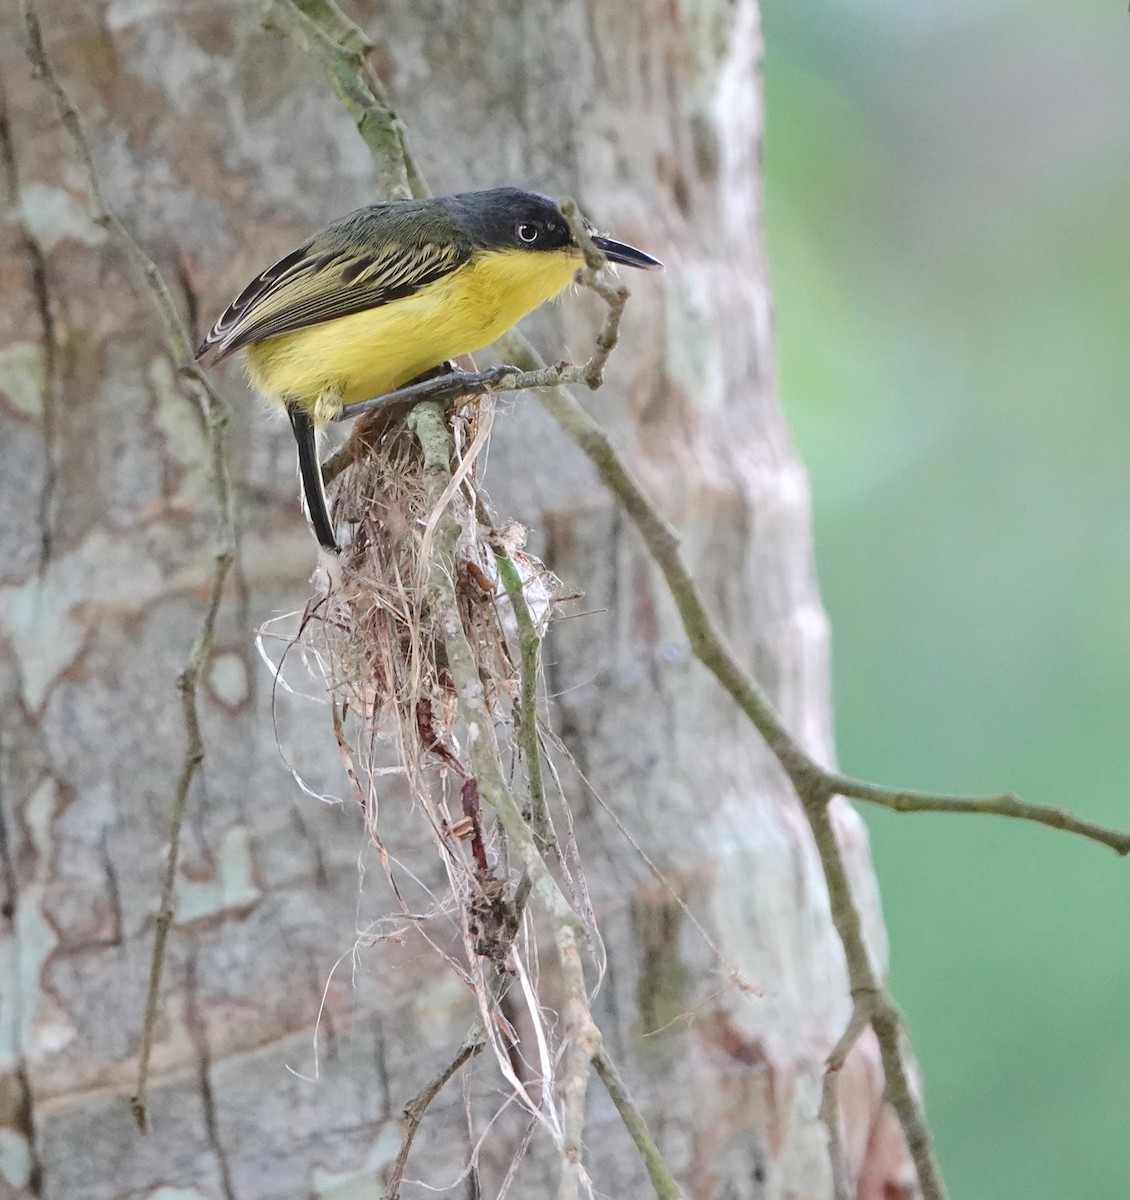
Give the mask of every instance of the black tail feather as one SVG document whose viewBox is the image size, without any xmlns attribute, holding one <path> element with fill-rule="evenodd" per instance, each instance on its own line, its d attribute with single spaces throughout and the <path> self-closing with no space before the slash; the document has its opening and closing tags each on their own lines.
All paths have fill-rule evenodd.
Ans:
<svg viewBox="0 0 1130 1200">
<path fill-rule="evenodd" d="M 317 450 L 314 426 L 309 415 L 296 405 L 290 403 L 287 407 L 297 445 L 300 476 L 310 521 L 318 542 L 326 549 L 336 554 L 339 550 L 328 508 Z"/>
</svg>

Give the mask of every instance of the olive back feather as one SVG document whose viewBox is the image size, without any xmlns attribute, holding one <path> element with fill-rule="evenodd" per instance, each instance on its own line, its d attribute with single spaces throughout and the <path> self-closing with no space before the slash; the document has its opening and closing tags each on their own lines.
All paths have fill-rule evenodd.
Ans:
<svg viewBox="0 0 1130 1200">
<path fill-rule="evenodd" d="M 384 202 L 347 215 L 262 272 L 225 310 L 197 349 L 198 359 L 213 351 L 217 363 L 241 348 L 297 330 L 405 298 L 458 267 L 471 256 L 472 242 L 436 201 Z"/>
</svg>

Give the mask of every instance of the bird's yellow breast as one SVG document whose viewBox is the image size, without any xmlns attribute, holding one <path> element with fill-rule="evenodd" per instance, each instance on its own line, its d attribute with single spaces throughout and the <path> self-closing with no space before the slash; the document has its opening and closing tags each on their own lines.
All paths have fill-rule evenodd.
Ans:
<svg viewBox="0 0 1130 1200">
<path fill-rule="evenodd" d="M 456 270 L 409 296 L 377 307 L 271 338 L 248 347 L 246 365 L 252 386 L 267 399 L 313 410 L 320 396 L 337 395 L 345 405 L 389 392 L 450 358 L 478 350 L 494 341 L 531 311 L 568 287 L 582 261 L 576 253 L 508 249 L 478 254 Z"/>
</svg>

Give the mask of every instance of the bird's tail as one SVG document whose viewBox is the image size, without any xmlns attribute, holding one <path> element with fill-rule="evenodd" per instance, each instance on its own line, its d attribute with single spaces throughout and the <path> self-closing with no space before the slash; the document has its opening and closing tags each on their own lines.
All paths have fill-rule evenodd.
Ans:
<svg viewBox="0 0 1130 1200">
<path fill-rule="evenodd" d="M 287 408 L 297 445 L 300 476 L 309 518 L 318 541 L 322 547 L 334 553 L 339 552 L 326 498 L 323 479 L 318 456 L 314 426 L 310 415 L 294 404 L 288 404 Z"/>
</svg>

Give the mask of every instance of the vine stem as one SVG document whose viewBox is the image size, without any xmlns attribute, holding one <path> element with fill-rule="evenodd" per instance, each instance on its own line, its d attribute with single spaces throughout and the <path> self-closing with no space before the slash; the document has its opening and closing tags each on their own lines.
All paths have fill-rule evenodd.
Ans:
<svg viewBox="0 0 1130 1200">
<path fill-rule="evenodd" d="M 198 632 L 176 684 L 186 733 L 186 750 L 170 807 L 168 848 L 162 879 L 139 1049 L 137 1086 L 129 1104 L 141 1132 L 149 1131 L 147 1088 L 167 942 L 175 913 L 175 887 L 182 825 L 189 792 L 206 754 L 199 723 L 198 686 L 211 654 L 219 611 L 235 552 L 231 485 L 227 469 L 225 448 L 228 405 L 194 361 L 191 339 L 167 285 L 154 260 L 120 218 L 108 206 L 80 115 L 61 81 L 47 53 L 34 0 L 20 0 L 26 49 L 33 75 L 47 89 L 86 176 L 94 222 L 105 231 L 124 254 L 153 303 L 163 327 L 168 351 L 183 385 L 193 394 L 202 415 L 208 452 L 210 478 L 217 517 L 217 529 L 209 597 Z"/>
</svg>

